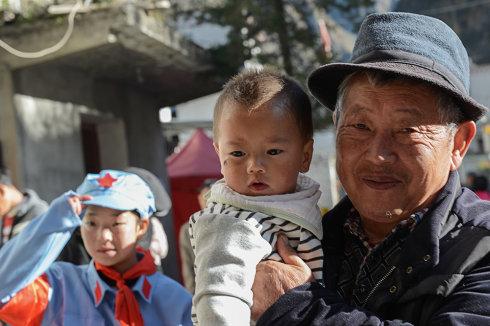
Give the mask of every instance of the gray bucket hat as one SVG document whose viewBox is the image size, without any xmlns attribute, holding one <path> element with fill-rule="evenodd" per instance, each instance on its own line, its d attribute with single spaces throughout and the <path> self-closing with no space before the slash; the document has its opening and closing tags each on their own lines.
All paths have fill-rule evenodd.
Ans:
<svg viewBox="0 0 490 326">
<path fill-rule="evenodd" d="M 334 110 L 339 86 L 345 77 L 354 72 L 362 70 L 368 70 L 379 71 L 396 74 L 405 77 L 426 82 L 445 91 L 452 96 L 460 103 L 465 119 L 476 121 L 484 115 L 487 109 L 484 105 L 477 103 L 469 94 L 469 62 L 466 50 L 459 38 L 450 27 L 436 18 L 410 13 L 392 12 L 380 14 L 372 14 L 366 17 L 360 28 L 350 63 L 335 63 L 323 65 L 312 72 L 308 78 L 308 87 L 313 96 L 322 104 L 331 110 Z"/>
</svg>

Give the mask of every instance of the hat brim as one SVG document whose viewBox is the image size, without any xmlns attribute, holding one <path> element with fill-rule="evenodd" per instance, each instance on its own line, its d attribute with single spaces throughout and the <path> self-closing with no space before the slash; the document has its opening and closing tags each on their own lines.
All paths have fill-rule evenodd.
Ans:
<svg viewBox="0 0 490 326">
<path fill-rule="evenodd" d="M 476 121 L 485 115 L 487 108 L 469 96 L 461 92 L 442 76 L 435 71 L 416 65 L 404 62 L 379 61 L 381 62 L 351 63 L 333 63 L 322 66 L 313 71 L 308 78 L 308 87 L 312 95 L 323 105 L 333 111 L 337 100 L 337 95 L 338 89 L 345 77 L 352 73 L 363 70 L 387 72 L 395 74 L 412 79 L 426 82 L 445 91 L 451 95 L 461 104 L 463 113 L 466 119 Z"/>
<path fill-rule="evenodd" d="M 136 167 L 126 167 L 125 172 L 132 173 L 140 177 L 148 186 L 152 192 L 154 197 L 156 210 L 153 215 L 157 217 L 163 217 L 167 215 L 172 207 L 172 203 L 170 198 L 168 194 L 158 177 L 149 171 L 145 169 Z"/>
<path fill-rule="evenodd" d="M 134 203 L 126 197 L 116 194 L 112 193 L 109 195 L 99 195 L 95 196 L 91 199 L 83 202 L 84 205 L 92 205 L 104 207 L 113 209 L 121 211 L 132 211 L 136 210 L 142 219 L 149 217 L 143 212 L 139 209 L 137 203 Z"/>
</svg>

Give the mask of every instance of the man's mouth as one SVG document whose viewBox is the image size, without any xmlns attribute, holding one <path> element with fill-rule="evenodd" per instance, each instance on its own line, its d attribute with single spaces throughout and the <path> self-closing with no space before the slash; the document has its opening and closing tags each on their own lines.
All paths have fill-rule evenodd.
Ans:
<svg viewBox="0 0 490 326">
<path fill-rule="evenodd" d="M 361 177 L 362 182 L 368 186 L 369 187 L 376 190 L 386 190 L 399 186 L 402 182 L 398 179 L 394 178 L 390 176 L 365 176 Z"/>
</svg>

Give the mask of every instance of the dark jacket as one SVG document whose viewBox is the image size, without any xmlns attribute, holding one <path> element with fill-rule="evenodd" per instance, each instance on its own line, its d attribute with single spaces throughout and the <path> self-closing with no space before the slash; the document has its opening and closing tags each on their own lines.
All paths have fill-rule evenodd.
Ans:
<svg viewBox="0 0 490 326">
<path fill-rule="evenodd" d="M 362 307 L 350 306 L 335 290 L 344 244 L 343 226 L 348 212 L 352 205 L 348 198 L 344 199 L 324 217 L 324 233 L 323 246 L 325 257 L 324 271 L 325 285 L 310 283 L 294 289 L 284 295 L 262 316 L 256 325 L 399 325 L 403 324 L 428 325 L 490 325 L 490 202 L 481 200 L 467 188 L 461 188 L 458 173 L 451 173 L 448 182 L 414 231 L 409 235 L 403 245 L 398 264 L 391 267 L 390 272 L 376 276 L 367 301 Z"/>
<path fill-rule="evenodd" d="M 9 238 L 11 238 L 15 236 L 22 231 L 25 226 L 33 219 L 44 213 L 49 207 L 47 203 L 39 197 L 35 191 L 28 189 L 27 188 L 23 194 L 24 197 L 21 203 L 14 208 L 15 213 L 14 218 L 12 229 Z"/>
</svg>

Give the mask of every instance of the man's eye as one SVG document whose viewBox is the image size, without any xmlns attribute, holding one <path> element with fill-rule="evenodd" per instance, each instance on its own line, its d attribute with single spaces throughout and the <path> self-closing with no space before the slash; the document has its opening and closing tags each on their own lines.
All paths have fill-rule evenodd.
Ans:
<svg viewBox="0 0 490 326">
<path fill-rule="evenodd" d="M 92 227 L 96 225 L 93 221 L 87 221 L 86 220 L 85 225 Z"/>
<path fill-rule="evenodd" d="M 113 227 L 116 227 L 124 225 L 126 223 L 120 222 L 115 222 L 114 224 L 113 222 Z"/>
<path fill-rule="evenodd" d="M 241 151 L 233 151 L 229 154 L 232 156 L 237 157 L 241 157 L 245 155 L 245 153 Z"/>
<path fill-rule="evenodd" d="M 403 133 L 408 134 L 416 132 L 416 130 L 417 129 L 413 128 L 407 127 L 409 128 L 404 128 L 400 129 L 400 132 Z"/>
<path fill-rule="evenodd" d="M 366 124 L 360 123 L 355 123 L 357 124 L 353 124 L 353 127 L 357 129 L 365 130 L 369 130 L 368 126 Z"/>
<path fill-rule="evenodd" d="M 267 154 L 272 155 L 277 155 L 283 152 L 283 150 L 277 149 L 271 149 L 267 151 Z"/>
</svg>

